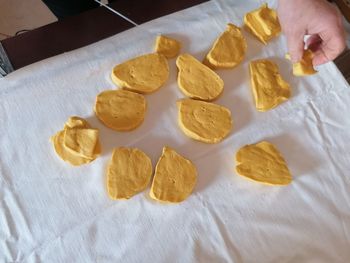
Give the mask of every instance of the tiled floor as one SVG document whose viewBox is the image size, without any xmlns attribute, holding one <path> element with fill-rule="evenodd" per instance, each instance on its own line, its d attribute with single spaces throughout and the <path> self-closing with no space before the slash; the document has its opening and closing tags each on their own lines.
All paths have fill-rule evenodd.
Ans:
<svg viewBox="0 0 350 263">
<path fill-rule="evenodd" d="M 33 29 L 47 24 L 56 21 L 56 19 L 46 6 L 43 4 L 41 0 L 0 0 L 0 40 L 6 38 L 6 36 L 13 36 L 17 31 L 27 29 Z"/>
</svg>

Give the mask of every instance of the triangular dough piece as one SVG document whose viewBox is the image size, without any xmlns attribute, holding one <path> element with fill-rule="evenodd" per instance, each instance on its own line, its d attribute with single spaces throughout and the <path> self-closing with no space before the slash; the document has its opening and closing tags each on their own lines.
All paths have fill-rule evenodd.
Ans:
<svg viewBox="0 0 350 263">
<path fill-rule="evenodd" d="M 311 50 L 307 49 L 308 50 L 305 50 L 302 58 L 301 61 L 298 62 L 293 64 L 293 75 L 298 76 L 303 76 L 312 75 L 318 72 L 314 69 L 312 59 L 313 61 L 313 53 Z M 286 58 L 290 60 L 291 60 L 290 55 L 291 54 L 286 54 Z"/>
<path fill-rule="evenodd" d="M 158 53 L 162 54 L 166 57 L 168 58 L 172 58 L 176 57 L 179 53 L 181 48 L 181 43 L 178 41 L 172 38 L 164 36 L 165 35 L 161 35 L 156 38 L 155 51 Z"/>
<path fill-rule="evenodd" d="M 189 137 L 193 139 L 207 143 L 217 143 L 223 140 L 230 132 L 232 128 L 232 121 L 231 114 L 230 110 L 222 106 L 216 104 L 200 101 L 188 99 L 184 99 L 177 102 L 178 110 L 178 122 L 180 127 L 185 134 Z"/>
<path fill-rule="evenodd" d="M 245 146 L 239 150 L 236 154 L 236 170 L 238 174 L 248 178 L 255 181 L 272 185 L 286 185 L 292 182 L 292 177 L 285 161 L 275 146 L 268 142 L 262 140 L 262 142 L 255 144 Z"/>
<path fill-rule="evenodd" d="M 259 9 L 253 11 L 246 14 L 244 18 L 244 22 L 247 29 L 254 35 L 263 43 L 265 44 L 273 38 L 279 35 L 281 31 L 281 28 L 276 11 L 273 9 L 268 8 L 267 4 L 263 4 Z"/>
<path fill-rule="evenodd" d="M 128 199 L 140 192 L 144 190 L 148 185 L 151 179 L 152 175 L 152 166 L 151 159 L 142 151 L 138 149 L 134 148 L 129 148 L 121 147 L 114 150 L 109 165 L 107 169 L 107 186 L 108 194 L 111 199 Z"/>
<path fill-rule="evenodd" d="M 213 69 L 228 68 L 232 68 L 239 64 L 244 58 L 246 52 L 247 46 L 246 40 L 242 34 L 241 29 L 232 24 L 228 24 L 226 30 L 215 42 L 212 48 L 207 55 L 204 61 L 206 65 Z"/>
<path fill-rule="evenodd" d="M 265 59 L 261 59 L 250 62 L 250 74 L 252 90 L 255 101 L 256 109 L 263 112 L 271 109 L 277 106 L 288 99 L 291 95 L 289 84 L 283 80 L 278 70 L 278 66 L 271 61 Z"/>
<path fill-rule="evenodd" d="M 181 91 L 187 96 L 191 98 L 196 99 L 207 101 L 212 101 L 219 97 L 223 91 L 224 83 L 220 76 L 192 56 L 188 54 L 182 54 L 177 58 L 176 63 L 179 71 L 178 76 L 178 85 Z"/>
<path fill-rule="evenodd" d="M 114 130 L 119 131 L 129 131 L 135 129 L 142 124 L 145 116 L 147 106 L 145 98 L 143 95 L 132 92 L 125 90 L 108 90 L 99 94 L 96 99 L 95 106 L 94 110 L 96 115 L 100 121 L 108 127 Z"/>
<path fill-rule="evenodd" d="M 185 200 L 192 192 L 195 186 L 197 179 L 197 171 L 195 166 L 191 161 L 186 159 L 180 155 L 172 149 L 168 147 L 164 147 L 162 155 L 157 163 L 150 193 L 151 198 L 159 201 L 175 203 L 181 202 Z"/>
<path fill-rule="evenodd" d="M 96 129 L 91 129 L 69 128 L 65 130 L 64 137 L 64 146 L 68 149 L 81 156 L 85 158 L 92 159 L 94 158 L 95 150 L 98 141 L 99 131 Z"/>
<path fill-rule="evenodd" d="M 168 62 L 165 56 L 161 54 L 157 53 L 152 53 L 135 58 L 127 61 L 119 65 L 115 66 L 112 72 L 111 77 L 113 82 L 123 88 L 136 92 L 144 94 L 151 93 L 159 89 L 167 80 L 169 76 L 169 69 Z"/>
</svg>

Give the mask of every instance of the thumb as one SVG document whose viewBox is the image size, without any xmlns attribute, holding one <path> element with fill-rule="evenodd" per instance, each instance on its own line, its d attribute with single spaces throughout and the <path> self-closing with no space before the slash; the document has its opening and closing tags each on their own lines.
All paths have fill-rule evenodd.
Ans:
<svg viewBox="0 0 350 263">
<path fill-rule="evenodd" d="M 299 62 L 302 58 L 304 50 L 304 33 L 300 32 L 292 32 L 288 33 L 287 31 L 286 35 L 288 47 L 288 50 L 290 54 L 292 62 L 294 63 Z"/>
</svg>

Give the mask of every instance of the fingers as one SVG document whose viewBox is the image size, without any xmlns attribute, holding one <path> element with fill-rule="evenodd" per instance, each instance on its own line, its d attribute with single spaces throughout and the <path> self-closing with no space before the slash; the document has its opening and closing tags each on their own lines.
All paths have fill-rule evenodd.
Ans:
<svg viewBox="0 0 350 263">
<path fill-rule="evenodd" d="M 304 32 L 287 32 L 289 31 L 285 32 L 285 34 L 287 39 L 289 54 L 290 52 L 291 59 L 293 63 L 299 62 L 302 58 L 304 49 Z"/>
<path fill-rule="evenodd" d="M 332 32 L 325 32 L 323 36 L 321 33 L 321 35 L 322 42 L 318 49 L 314 54 L 313 63 L 316 66 L 320 65 L 333 60 L 344 50 L 346 46 L 344 33 L 340 29 Z"/>
</svg>

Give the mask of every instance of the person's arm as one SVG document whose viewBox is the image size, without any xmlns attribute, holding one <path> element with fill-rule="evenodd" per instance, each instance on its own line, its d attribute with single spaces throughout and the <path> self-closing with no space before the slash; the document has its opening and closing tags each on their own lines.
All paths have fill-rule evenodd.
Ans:
<svg viewBox="0 0 350 263">
<path fill-rule="evenodd" d="M 313 64 L 316 66 L 333 60 L 346 48 L 345 39 L 345 35 L 343 26 L 341 16 L 337 9 L 325 0 L 279 0 L 278 9 L 278 15 L 282 29 L 287 39 L 288 49 L 293 62 L 298 62 L 302 58 L 304 47 L 304 36 L 307 35 L 312 35 L 307 41 L 306 46 L 314 52 Z"/>
</svg>

